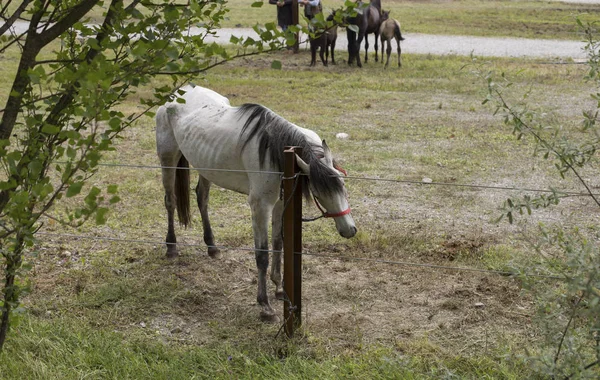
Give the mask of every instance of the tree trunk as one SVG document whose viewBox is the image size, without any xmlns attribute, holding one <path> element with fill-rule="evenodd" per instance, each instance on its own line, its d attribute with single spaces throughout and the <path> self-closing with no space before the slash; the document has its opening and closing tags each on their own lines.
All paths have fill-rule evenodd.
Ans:
<svg viewBox="0 0 600 380">
<path fill-rule="evenodd" d="M 15 281 L 17 272 L 20 268 L 22 261 L 23 245 L 24 247 L 23 237 L 19 234 L 17 237 L 13 252 L 8 253 L 6 257 L 5 280 L 3 306 L 0 310 L 0 351 L 2 351 L 6 338 L 10 324 L 10 315 L 14 305 L 16 305 L 18 301 L 18 293 L 15 288 Z"/>
</svg>

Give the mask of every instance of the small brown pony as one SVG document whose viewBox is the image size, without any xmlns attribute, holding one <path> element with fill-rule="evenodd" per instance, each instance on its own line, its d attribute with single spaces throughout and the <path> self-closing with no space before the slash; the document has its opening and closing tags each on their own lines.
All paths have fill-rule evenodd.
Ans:
<svg viewBox="0 0 600 380">
<path fill-rule="evenodd" d="M 379 32 L 381 40 L 381 47 L 382 63 L 383 61 L 383 54 L 384 44 L 387 44 L 386 52 L 387 56 L 387 59 L 384 67 L 387 68 L 389 62 L 391 51 L 392 51 L 391 40 L 393 37 L 396 41 L 397 46 L 398 62 L 398 67 L 402 67 L 401 60 L 401 52 L 400 41 L 404 40 L 401 33 L 400 27 L 400 23 L 396 20 L 389 17 L 389 11 L 382 11 L 382 20 Z"/>
<path fill-rule="evenodd" d="M 334 53 L 337 37 L 338 24 L 333 24 L 330 28 L 326 29 L 322 34 L 310 39 L 311 59 L 310 67 L 315 66 L 316 62 L 316 52 L 319 48 L 319 56 L 324 66 L 328 66 L 329 47 L 331 51 L 331 62 L 335 65 Z M 334 14 L 332 13 L 327 19 L 328 23 L 334 20 Z"/>
</svg>

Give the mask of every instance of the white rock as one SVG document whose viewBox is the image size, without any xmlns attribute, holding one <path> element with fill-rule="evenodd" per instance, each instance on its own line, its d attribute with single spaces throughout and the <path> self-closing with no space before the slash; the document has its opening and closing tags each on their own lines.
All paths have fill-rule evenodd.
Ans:
<svg viewBox="0 0 600 380">
<path fill-rule="evenodd" d="M 336 136 L 337 139 L 346 139 L 350 136 L 346 133 L 342 133 L 344 132 L 341 133 L 337 133 Z"/>
</svg>

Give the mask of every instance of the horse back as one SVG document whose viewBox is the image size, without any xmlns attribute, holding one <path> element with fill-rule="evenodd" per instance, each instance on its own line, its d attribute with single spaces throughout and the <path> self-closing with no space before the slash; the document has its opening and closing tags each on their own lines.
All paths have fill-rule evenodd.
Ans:
<svg viewBox="0 0 600 380">
<path fill-rule="evenodd" d="M 400 41 L 403 41 L 404 39 L 401 34 L 400 23 L 395 19 L 389 18 L 382 22 L 380 29 L 380 35 L 384 38 L 388 39 L 395 38 Z"/>
<path fill-rule="evenodd" d="M 377 8 L 371 5 L 367 9 L 366 16 L 367 20 L 366 21 L 366 34 L 374 33 L 378 33 L 380 27 L 381 21 L 380 12 Z"/>
</svg>

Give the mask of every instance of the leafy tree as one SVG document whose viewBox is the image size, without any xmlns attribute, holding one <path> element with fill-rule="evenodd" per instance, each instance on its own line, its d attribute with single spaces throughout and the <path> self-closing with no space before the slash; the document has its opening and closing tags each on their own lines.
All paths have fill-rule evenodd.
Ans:
<svg viewBox="0 0 600 380">
<path fill-rule="evenodd" d="M 541 272 L 559 273 L 565 281 L 555 286 L 530 286 L 531 291 L 538 296 L 540 323 L 546 340 L 538 350 L 529 354 L 527 358 L 542 375 L 553 378 L 597 378 L 600 365 L 600 250 L 598 244 L 600 229 L 596 226 L 584 233 L 583 229 L 539 225 L 540 239 L 532 246 L 544 260 L 537 270 Z M 598 124 L 598 117 L 600 113 L 600 93 L 597 89 L 591 96 L 596 102 L 595 110 L 583 110 L 582 126 L 577 131 L 547 122 L 539 111 L 528 102 L 528 93 L 520 101 L 512 101 L 511 92 L 512 83 L 504 73 L 499 76 L 492 72 L 479 69 L 478 74 L 486 80 L 488 92 L 483 104 L 489 102 L 512 130 L 517 139 L 528 138 L 534 143 L 536 154 L 552 162 L 561 177 L 574 176 L 592 201 L 597 214 L 600 210 L 600 197 L 592 191 L 592 187 L 581 173 L 587 167 L 597 165 L 600 145 L 600 130 Z M 558 204 L 567 194 L 554 190 L 547 194 L 509 198 L 504 203 L 501 219 L 505 217 L 511 224 L 518 215 L 531 214 L 534 209 L 549 207 Z M 586 78 L 598 87 L 600 83 L 600 44 L 597 23 L 584 23 L 578 18 L 577 22 L 586 39 L 587 63 L 589 69 Z"/>
<path fill-rule="evenodd" d="M 260 38 L 231 38 L 234 49 L 207 42 L 206 37 L 215 33 L 227 11 L 225 0 L 190 0 L 186 2 L 171 0 L 19 0 L 0 3 L 0 36 L 0 54 L 18 54 L 19 61 L 0 121 L 0 250 L 4 281 L 0 303 L 0 351 L 4 343 L 12 314 L 19 311 L 20 297 L 28 290 L 24 277 L 24 254 L 34 243 L 34 235 L 41 225 L 41 218 L 51 218 L 62 223 L 77 226 L 91 218 L 98 223 L 104 223 L 109 205 L 119 201 L 116 184 L 103 189 L 86 185 L 87 180 L 96 173 L 102 154 L 112 149 L 112 143 L 129 126 L 157 105 L 169 99 L 176 88 L 213 67 L 234 58 L 281 48 L 286 43 L 293 43 L 293 37 L 277 31 L 275 24 L 254 27 Z M 79 207 L 64 214 L 53 214 L 53 206 L 62 198 L 80 197 Z M 140 96 L 141 111 L 125 114 L 119 107 L 131 95 Z M 142 86 L 153 87 L 151 96 L 140 92 Z"/>
</svg>

